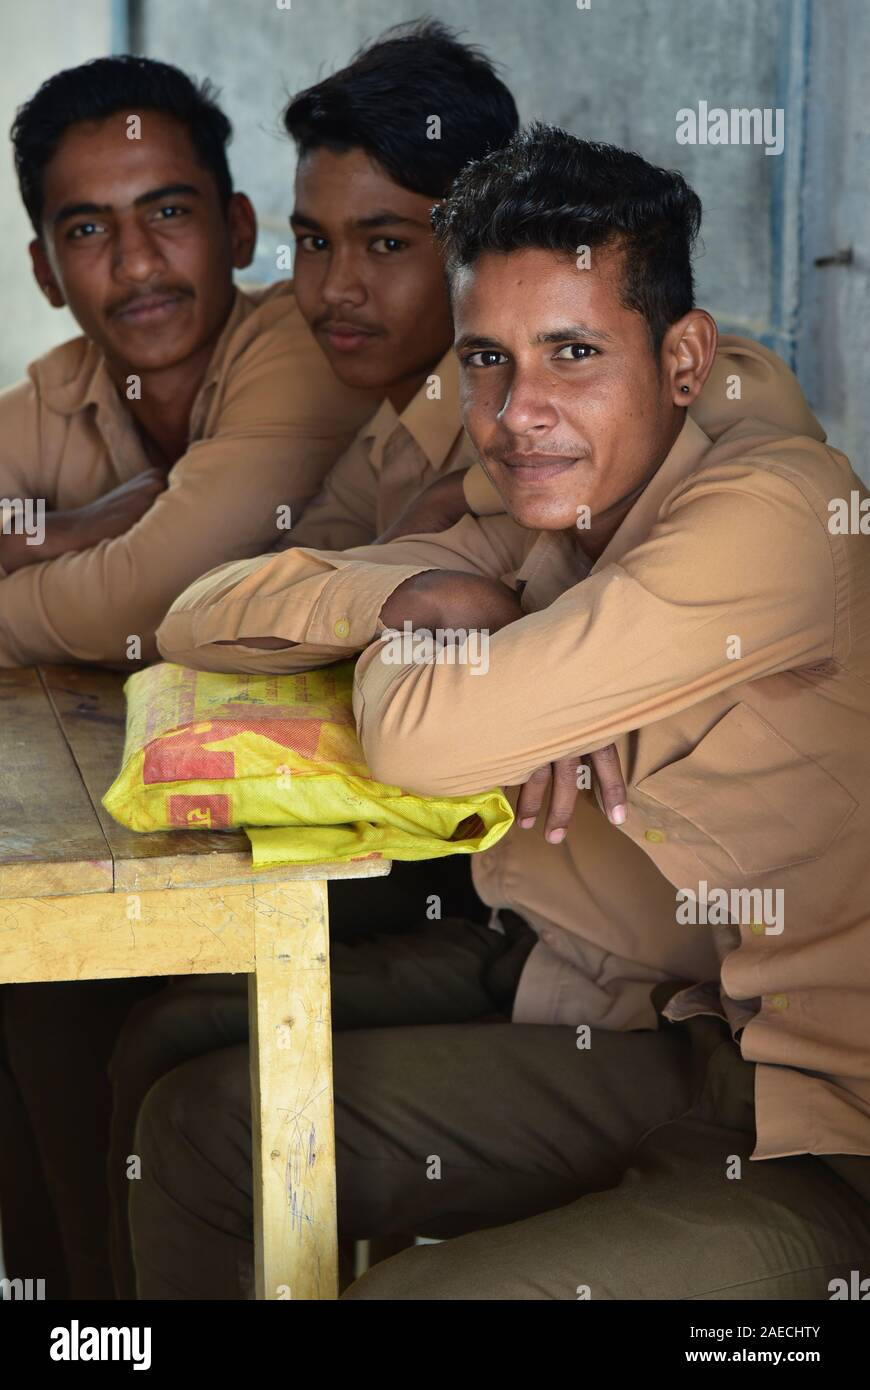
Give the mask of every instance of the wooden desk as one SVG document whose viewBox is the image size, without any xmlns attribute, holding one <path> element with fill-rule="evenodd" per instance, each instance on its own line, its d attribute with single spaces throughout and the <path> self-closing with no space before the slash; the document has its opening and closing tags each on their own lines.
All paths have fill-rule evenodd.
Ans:
<svg viewBox="0 0 870 1390">
<path fill-rule="evenodd" d="M 37 670 L 0 671 L 0 983 L 236 972 L 249 973 L 254 1161 L 256 1294 L 259 1299 L 329 1299 L 338 1294 L 327 896 L 327 879 L 381 876 L 390 870 L 388 860 L 253 872 L 249 843 L 243 833 L 196 831 L 138 835 L 118 825 L 101 807 L 101 798 L 120 768 L 125 724 L 122 675 L 88 668 L 49 667 Z"/>
</svg>

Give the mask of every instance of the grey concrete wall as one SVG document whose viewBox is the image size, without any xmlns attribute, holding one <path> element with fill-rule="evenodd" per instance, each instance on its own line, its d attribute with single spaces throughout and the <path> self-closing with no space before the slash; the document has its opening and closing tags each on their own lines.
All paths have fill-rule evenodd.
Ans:
<svg viewBox="0 0 870 1390">
<path fill-rule="evenodd" d="M 576 0 L 442 0 L 428 9 L 499 59 L 523 117 L 554 121 L 579 134 L 631 146 L 658 163 L 682 169 L 704 203 L 704 224 L 697 262 L 699 298 L 728 327 L 763 338 L 796 363 L 802 382 L 831 436 L 866 470 L 864 442 L 870 431 L 868 269 L 870 196 L 870 5 L 867 0 L 590 0 L 590 9 L 578 9 Z M 275 247 L 287 239 L 295 157 L 280 128 L 280 111 L 288 95 L 345 63 L 359 44 L 394 23 L 426 13 L 426 0 L 293 0 L 289 11 L 273 0 L 130 0 L 133 48 L 177 63 L 218 83 L 236 131 L 231 157 L 236 184 L 251 193 L 261 217 L 261 237 L 252 279 L 275 278 Z M 0 0 L 0 42 L 12 59 L 0 71 L 0 113 L 7 125 L 15 106 L 51 71 L 111 49 L 111 16 L 124 9 L 123 0 L 27 0 Z M 0 385 L 18 376 L 26 360 L 72 331 L 68 318 L 44 306 L 30 283 L 25 258 L 28 229 L 7 164 L 0 165 L 0 290 L 8 332 L 0 338 Z M 677 145 L 675 112 L 704 100 L 711 106 L 785 107 L 786 147 L 782 157 L 765 156 L 762 146 Z M 812 260 L 851 244 L 852 267 L 816 269 Z"/>
<path fill-rule="evenodd" d="M 814 0 L 807 150 L 802 195 L 804 253 L 799 311 L 798 371 L 816 410 L 823 420 L 833 443 L 844 449 L 861 475 L 870 483 L 870 197 L 870 6 L 866 0 Z M 852 264 L 816 267 L 815 260 L 851 248 Z"/>
<path fill-rule="evenodd" d="M 705 227 L 697 267 L 701 299 L 729 323 L 760 335 L 770 324 L 772 291 L 770 225 L 777 160 L 758 147 L 677 146 L 675 111 L 705 98 L 711 105 L 772 107 L 777 89 L 780 0 L 591 0 L 590 10 L 578 10 L 576 0 L 445 0 L 427 7 L 425 0 L 292 0 L 291 10 L 278 10 L 275 0 L 167 0 L 146 0 L 138 5 L 137 38 L 144 52 L 179 63 L 200 75 L 209 74 L 222 86 L 225 105 L 236 126 L 232 163 L 237 182 L 252 196 L 264 221 L 257 274 L 274 276 L 274 245 L 286 239 L 294 159 L 280 133 L 279 113 L 286 96 L 346 63 L 357 46 L 392 24 L 428 13 L 457 28 L 499 60 L 524 120 L 536 118 L 561 124 L 577 134 L 633 147 L 657 163 L 682 169 L 705 203 Z"/>
<path fill-rule="evenodd" d="M 112 12 L 111 0 L 87 0 L 73 5 L 67 0 L 0 0 L 0 51 L 5 56 L 0 68 L 0 122 L 4 142 L 18 105 L 32 95 L 41 82 L 55 71 L 106 53 L 111 48 Z M 77 333 L 76 325 L 66 310 L 53 310 L 42 297 L 31 277 L 27 247 L 33 233 L 19 197 L 8 142 L 0 163 L 0 298 L 4 329 L 0 337 L 0 387 L 20 378 L 27 363 L 40 353 Z"/>
</svg>

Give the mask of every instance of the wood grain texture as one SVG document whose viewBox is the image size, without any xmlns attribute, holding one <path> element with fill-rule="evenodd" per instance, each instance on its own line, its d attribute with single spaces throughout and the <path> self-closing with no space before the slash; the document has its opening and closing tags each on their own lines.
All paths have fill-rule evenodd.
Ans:
<svg viewBox="0 0 870 1390">
<path fill-rule="evenodd" d="M 253 1128 L 256 1295 L 260 1300 L 337 1298 L 337 1249 L 332 1054 L 326 885 L 322 881 L 255 887 L 255 930 L 256 975 L 249 981 Z"/>
<path fill-rule="evenodd" d="M 254 967 L 254 888 L 250 885 L 169 890 L 138 893 L 101 893 L 0 900 L 0 983 L 114 978 L 252 971 Z"/>
<path fill-rule="evenodd" d="M 112 854 L 36 670 L 0 670 L 0 898 L 35 893 L 73 893 L 111 891 L 113 881 Z"/>
</svg>

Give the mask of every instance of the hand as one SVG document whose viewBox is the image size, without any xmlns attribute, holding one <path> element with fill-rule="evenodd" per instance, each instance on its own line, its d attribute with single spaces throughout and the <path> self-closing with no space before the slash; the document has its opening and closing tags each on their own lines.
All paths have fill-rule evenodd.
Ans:
<svg viewBox="0 0 870 1390">
<path fill-rule="evenodd" d="M 564 840 L 579 791 L 578 768 L 586 764 L 587 757 L 567 756 L 536 770 L 522 788 L 517 801 L 516 816 L 520 828 L 527 829 L 534 826 L 542 806 L 546 789 L 550 787 L 549 805 L 545 828 L 545 837 L 549 843 L 558 844 Z M 617 751 L 613 743 L 588 755 L 606 813 L 611 823 L 617 825 L 624 823 L 627 813 L 627 794 Z"/>
<path fill-rule="evenodd" d="M 383 544 L 410 534 L 431 534 L 449 529 L 464 515 L 470 512 L 463 489 L 463 481 L 467 470 L 458 470 L 438 479 L 410 502 L 395 522 L 377 538 L 375 544 Z"/>
<path fill-rule="evenodd" d="M 101 541 L 126 533 L 150 507 L 158 494 L 166 488 L 166 475 L 161 469 L 149 468 L 90 503 L 78 508 L 46 513 L 45 532 L 41 545 L 27 545 L 25 536 L 0 536 L 0 564 L 9 573 L 25 566 L 55 559 L 64 554 L 88 549 Z"/>
<path fill-rule="evenodd" d="M 416 575 L 400 584 L 382 607 L 380 617 L 386 627 L 400 631 L 407 620 L 416 629 L 448 628 L 485 631 L 491 634 L 524 616 L 517 594 L 499 581 L 483 576 L 443 570 L 429 570 Z"/>
<path fill-rule="evenodd" d="M 149 509 L 158 495 L 166 489 L 167 479 L 165 471 L 152 466 L 90 503 L 77 509 L 52 514 L 53 522 L 63 525 L 67 537 L 66 550 L 84 550 L 102 541 L 126 533 Z"/>
</svg>

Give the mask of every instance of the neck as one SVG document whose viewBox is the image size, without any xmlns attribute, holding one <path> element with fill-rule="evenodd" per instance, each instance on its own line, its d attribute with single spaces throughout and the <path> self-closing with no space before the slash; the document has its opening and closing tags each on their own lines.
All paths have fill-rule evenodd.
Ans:
<svg viewBox="0 0 870 1390">
<path fill-rule="evenodd" d="M 148 457 L 153 465 L 169 469 L 186 452 L 188 445 L 190 415 L 224 325 L 222 322 L 210 338 L 191 355 L 170 366 L 144 372 L 136 372 L 127 365 L 107 360 L 109 374 L 127 408 L 139 428 Z M 140 399 L 129 399 L 127 395 L 129 375 L 135 375 L 140 379 Z"/>
<path fill-rule="evenodd" d="M 681 431 L 686 417 L 685 411 L 681 409 L 668 439 L 657 453 L 656 460 L 636 486 L 616 502 L 595 517 L 588 529 L 580 530 L 573 528 L 572 533 L 583 552 L 593 561 L 599 558 L 624 520 L 666 459 Z"/>
<path fill-rule="evenodd" d="M 403 378 L 387 387 L 384 394 L 399 415 L 407 407 L 447 351 L 449 344 L 421 370 L 408 377 Z"/>
</svg>

